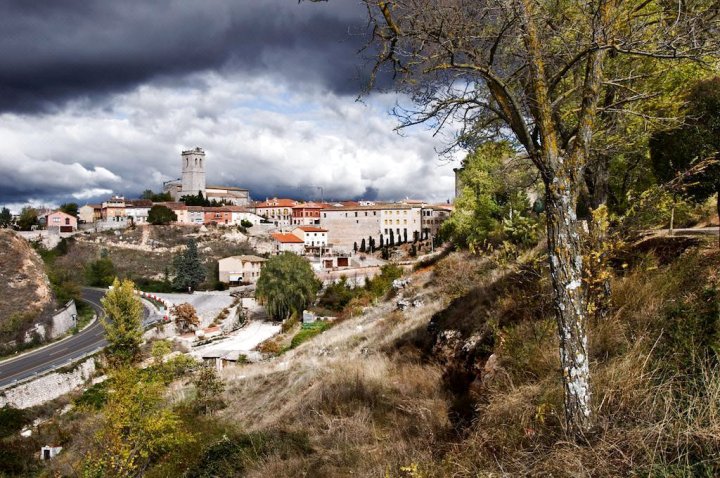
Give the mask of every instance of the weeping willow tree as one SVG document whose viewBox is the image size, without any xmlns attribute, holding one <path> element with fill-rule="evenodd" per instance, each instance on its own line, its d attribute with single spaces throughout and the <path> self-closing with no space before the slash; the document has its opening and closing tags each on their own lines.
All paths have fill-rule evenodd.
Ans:
<svg viewBox="0 0 720 478">
<path fill-rule="evenodd" d="M 290 318 L 293 314 L 298 315 L 314 301 L 317 293 L 321 286 L 320 281 L 315 276 L 310 265 L 307 261 L 296 254 L 285 252 L 268 260 L 265 264 L 257 283 L 256 296 L 259 301 L 265 305 L 269 314 L 276 320 L 283 320 Z"/>
</svg>

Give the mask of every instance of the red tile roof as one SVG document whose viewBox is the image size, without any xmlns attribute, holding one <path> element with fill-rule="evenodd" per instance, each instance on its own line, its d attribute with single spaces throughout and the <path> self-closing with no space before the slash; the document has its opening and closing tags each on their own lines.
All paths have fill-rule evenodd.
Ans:
<svg viewBox="0 0 720 478">
<path fill-rule="evenodd" d="M 298 237 L 293 234 L 287 233 L 272 233 L 272 237 L 277 241 L 281 243 L 305 243 L 302 239 Z"/>
<path fill-rule="evenodd" d="M 328 230 L 326 229 L 321 228 L 312 226 L 298 226 L 297 229 L 301 229 L 305 232 L 328 232 Z"/>
<path fill-rule="evenodd" d="M 260 203 L 256 205 L 256 208 L 260 208 L 283 207 L 295 207 L 298 203 L 297 201 L 290 199 L 282 199 L 274 198 Z"/>
</svg>

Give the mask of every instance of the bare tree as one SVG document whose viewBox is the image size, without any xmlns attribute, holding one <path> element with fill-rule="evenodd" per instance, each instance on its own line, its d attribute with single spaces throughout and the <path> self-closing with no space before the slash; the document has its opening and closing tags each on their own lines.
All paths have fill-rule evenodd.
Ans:
<svg viewBox="0 0 720 478">
<path fill-rule="evenodd" d="M 411 96 L 417 109 L 397 109 L 403 127 L 425 123 L 439 131 L 449 125 L 460 130 L 450 147 L 506 137 L 523 149 L 541 175 L 545 187 L 548 250 L 556 316 L 560 340 L 560 357 L 565 395 L 565 415 L 568 433 L 581 438 L 592 426 L 590 376 L 587 341 L 585 288 L 583 284 L 583 227 L 576 214 L 595 133 L 603 128 L 603 115 L 644 114 L 637 108 L 658 92 L 636 89 L 651 84 L 632 68 L 633 60 L 652 66 L 651 71 L 659 71 L 662 62 L 718 61 L 718 5 L 716 1 L 656 0 L 575 0 L 563 2 L 532 0 L 365 0 L 373 29 L 373 46 L 379 54 L 372 78 L 389 70 L 395 76 L 397 85 Z M 622 60 L 629 68 L 614 68 Z"/>
</svg>

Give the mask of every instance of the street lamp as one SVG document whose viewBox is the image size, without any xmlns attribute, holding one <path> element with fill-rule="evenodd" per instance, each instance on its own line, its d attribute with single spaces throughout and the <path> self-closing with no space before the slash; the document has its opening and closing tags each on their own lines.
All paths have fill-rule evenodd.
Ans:
<svg viewBox="0 0 720 478">
<path fill-rule="evenodd" d="M 77 327 L 77 314 L 71 314 L 71 318 L 73 322 L 73 327 Z"/>
</svg>

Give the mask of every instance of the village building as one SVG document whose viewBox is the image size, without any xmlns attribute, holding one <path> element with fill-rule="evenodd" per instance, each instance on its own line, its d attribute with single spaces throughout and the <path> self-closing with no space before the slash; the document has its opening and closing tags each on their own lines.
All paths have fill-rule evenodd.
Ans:
<svg viewBox="0 0 720 478">
<path fill-rule="evenodd" d="M 186 223 L 193 225 L 201 225 L 205 224 L 205 208 L 201 206 L 187 206 L 186 211 Z"/>
<path fill-rule="evenodd" d="M 444 206 L 430 206 L 423 209 L 422 224 L 423 237 L 435 237 L 439 233 L 441 224 L 449 218 L 452 211 L 452 206 L 442 205 Z"/>
<path fill-rule="evenodd" d="M 232 220 L 232 212 L 228 208 L 224 207 L 204 207 L 204 224 L 209 225 L 213 225 L 226 226 L 231 224 Z"/>
<path fill-rule="evenodd" d="M 76 217 L 59 210 L 50 213 L 45 216 L 46 227 L 49 231 L 60 232 L 72 232 L 77 230 L 78 221 Z"/>
<path fill-rule="evenodd" d="M 307 203 L 302 203 L 292 207 L 292 225 L 320 225 L 320 212 L 327 207 L 327 205 L 310 202 Z"/>
<path fill-rule="evenodd" d="M 234 225 L 242 225 L 242 221 L 247 221 L 253 225 L 257 225 L 261 223 L 263 219 L 262 217 L 256 214 L 251 210 L 247 208 L 239 206 L 227 206 L 226 208 L 231 212 L 232 218 L 231 223 Z"/>
<path fill-rule="evenodd" d="M 329 231 L 331 238 L 329 245 L 337 252 L 349 252 L 353 250 L 355 243 L 360 244 L 364 238 L 367 242 L 371 236 L 379 245 L 380 221 L 382 206 L 377 205 L 369 206 L 356 206 L 349 206 L 329 207 L 321 211 L 321 227 Z"/>
<path fill-rule="evenodd" d="M 131 224 L 139 225 L 148 224 L 148 219 L 149 211 L 153 204 L 152 201 L 145 199 L 140 199 L 138 200 L 134 200 L 126 201 L 125 210 L 127 219 Z"/>
<path fill-rule="evenodd" d="M 303 240 L 306 249 L 313 249 L 328 248 L 328 230 L 315 226 L 299 226 L 292 230 L 292 234 Z"/>
<path fill-rule="evenodd" d="M 382 206 L 380 218 L 380 226 L 385 244 L 390 244 L 393 239 L 395 244 L 401 241 L 412 241 L 417 234 L 418 239 L 422 229 L 422 204 L 389 204 Z"/>
<path fill-rule="evenodd" d="M 225 283 L 233 285 L 243 283 L 254 284 L 260 276 L 261 270 L 263 265 L 266 261 L 266 259 L 252 255 L 241 255 L 237 256 L 232 256 L 218 260 L 219 272 L 219 281 Z"/>
<path fill-rule="evenodd" d="M 78 214 L 79 222 L 86 224 L 91 224 L 101 220 L 102 218 L 102 204 L 86 204 L 78 209 Z"/>
<path fill-rule="evenodd" d="M 110 199 L 102 203 L 101 208 L 101 220 L 108 222 L 126 222 L 127 218 L 126 213 L 126 205 L 124 197 L 120 196 L 114 196 Z"/>
<path fill-rule="evenodd" d="M 305 241 L 296 235 L 289 233 L 272 233 L 271 236 L 273 239 L 273 251 L 275 254 L 279 254 L 283 252 L 291 252 L 302 256 L 305 252 Z"/>
<path fill-rule="evenodd" d="M 207 199 L 238 206 L 248 206 L 250 202 L 249 190 L 232 186 L 206 186 L 206 154 L 202 148 L 197 147 L 193 149 L 182 151 L 181 156 L 181 179 L 166 182 L 163 186 L 163 192 L 169 192 L 174 201 L 178 201 L 184 196 L 196 196 L 200 193 Z"/>
<path fill-rule="evenodd" d="M 283 199 L 273 198 L 257 204 L 255 206 L 255 213 L 277 226 L 282 227 L 286 227 L 292 225 L 293 209 L 291 209 L 299 204 L 297 201 L 290 199 Z"/>
</svg>

